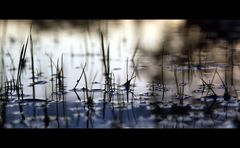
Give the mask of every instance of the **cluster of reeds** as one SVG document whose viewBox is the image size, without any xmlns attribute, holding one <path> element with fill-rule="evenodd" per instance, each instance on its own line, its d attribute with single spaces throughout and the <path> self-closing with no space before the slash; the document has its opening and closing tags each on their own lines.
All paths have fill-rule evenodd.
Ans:
<svg viewBox="0 0 240 148">
<path fill-rule="evenodd" d="M 0 55 L 1 53 L 1 66 L 0 64 L 1 71 L 1 75 L 0 80 L 1 78 L 0 94 L 3 94 L 4 90 L 5 73 L 4 62 L 5 64 L 4 57 L 4 48 L 6 36 L 7 20 L 4 20 L 3 23 L 3 29 L 1 39 L 2 39 L 1 41 L 1 45 L 0 49 L 1 47 L 0 53 L 1 51 Z M 1 97 L 2 99 L 2 96 Z"/>
<path fill-rule="evenodd" d="M 84 101 L 87 100 L 86 103 L 87 101 L 88 108 L 92 108 L 93 106 L 94 100 L 93 102 L 94 96 L 94 92 L 92 88 L 93 88 L 93 83 L 91 83 L 91 88 L 89 88 L 90 82 L 94 82 L 96 78 L 97 74 L 97 71 L 95 74 L 92 80 L 93 81 L 88 81 L 88 79 L 86 75 L 85 68 L 86 70 L 86 62 L 83 67 L 83 65 L 81 65 L 82 69 L 82 71 L 78 80 L 77 81 L 76 85 L 74 86 L 73 90 L 77 96 L 77 97 L 81 102 L 81 100 L 77 92 L 77 87 L 80 82 L 81 78 L 84 77 L 84 87 L 82 88 L 84 99 Z"/>
<path fill-rule="evenodd" d="M 135 71 L 133 71 L 131 76 L 129 79 L 128 74 L 128 60 L 127 58 L 126 71 L 126 81 L 123 85 L 125 88 L 127 95 L 127 103 L 129 100 L 129 93 L 131 92 L 130 89 L 131 85 L 131 81 L 136 77 L 135 75 Z"/>
<path fill-rule="evenodd" d="M 33 45 L 33 41 L 31 33 L 32 27 L 32 26 L 31 24 L 30 31 L 30 32 L 26 42 L 24 43 L 26 44 L 23 44 L 20 55 L 18 67 L 16 82 L 16 91 L 18 96 L 20 96 L 20 90 L 22 90 L 23 89 L 21 79 L 22 70 L 25 68 L 26 60 L 26 53 L 29 42 L 30 39 L 30 52 L 31 64 L 32 80 L 32 91 L 33 99 L 35 99 L 35 77 L 34 66 L 34 62 Z"/>
<path fill-rule="evenodd" d="M 61 69 L 58 62 L 57 63 L 57 72 L 56 79 L 57 81 L 56 82 L 58 85 L 58 90 L 60 93 L 61 91 L 63 95 L 64 91 L 64 74 L 63 59 L 63 54 L 61 57 Z"/>
<path fill-rule="evenodd" d="M 7 98 L 10 94 L 11 96 L 15 90 L 16 86 L 15 88 L 15 81 L 13 80 L 9 80 L 8 82 L 8 79 L 5 83 L 5 88 L 4 86 L 5 90 L 5 95 Z"/>
</svg>

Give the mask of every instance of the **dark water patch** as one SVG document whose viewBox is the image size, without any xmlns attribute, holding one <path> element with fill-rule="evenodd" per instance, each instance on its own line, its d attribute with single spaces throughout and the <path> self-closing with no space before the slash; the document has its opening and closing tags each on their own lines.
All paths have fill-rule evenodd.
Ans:
<svg viewBox="0 0 240 148">
<path fill-rule="evenodd" d="M 113 68 L 114 71 L 118 71 L 123 69 L 122 68 Z"/>
<path fill-rule="evenodd" d="M 99 82 L 95 81 L 93 82 L 91 83 L 93 84 L 102 84 Z"/>
<path fill-rule="evenodd" d="M 30 87 L 34 85 L 42 85 L 48 83 L 47 81 L 37 81 L 33 84 L 31 83 L 27 86 Z"/>
<path fill-rule="evenodd" d="M 101 89 L 93 89 L 89 90 L 89 92 L 103 92 L 105 90 Z"/>
<path fill-rule="evenodd" d="M 83 92 L 90 91 L 90 90 L 83 87 L 84 88 L 77 89 L 79 88 L 71 89 L 70 91 Z"/>
<path fill-rule="evenodd" d="M 51 93 L 54 95 L 64 95 L 68 93 L 70 92 L 64 91 L 56 91 L 58 92 L 55 91 Z"/>
<path fill-rule="evenodd" d="M 193 97 L 189 95 L 184 94 L 186 95 L 173 95 L 172 98 L 178 100 L 182 100 L 191 99 Z"/>
<path fill-rule="evenodd" d="M 139 94 L 139 96 L 144 97 L 145 95 L 145 99 L 149 97 L 160 96 L 160 94 L 159 93 L 151 92 L 147 92 L 145 93 Z"/>
<path fill-rule="evenodd" d="M 20 97 L 30 97 L 32 95 L 28 94 L 26 94 L 22 93 L 24 94 L 20 93 Z M 19 97 L 18 94 L 14 94 L 11 96 L 15 97 Z"/>
</svg>

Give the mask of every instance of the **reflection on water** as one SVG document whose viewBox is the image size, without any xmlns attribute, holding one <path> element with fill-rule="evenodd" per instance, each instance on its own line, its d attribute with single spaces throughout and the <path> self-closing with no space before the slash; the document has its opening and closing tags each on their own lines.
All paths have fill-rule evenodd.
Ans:
<svg viewBox="0 0 240 148">
<path fill-rule="evenodd" d="M 188 20 L 86 20 L 79 21 L 49 20 L 33 21 L 29 20 L 21 21 L 10 20 L 1 22 L 1 62 L 0 124 L 1 128 L 234 128 L 239 127 L 239 93 L 240 87 L 238 51 L 238 21 L 219 21 L 219 22 Z M 33 27 L 29 36 L 31 22 Z"/>
</svg>

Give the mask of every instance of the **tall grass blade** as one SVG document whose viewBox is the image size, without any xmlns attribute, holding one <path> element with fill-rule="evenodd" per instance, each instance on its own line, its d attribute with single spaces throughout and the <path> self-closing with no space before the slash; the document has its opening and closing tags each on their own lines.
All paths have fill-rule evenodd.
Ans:
<svg viewBox="0 0 240 148">
<path fill-rule="evenodd" d="M 35 78 L 34 73 L 35 75 L 34 68 L 34 62 L 33 47 L 33 42 L 31 32 L 30 33 L 30 43 L 31 47 L 30 45 L 31 60 L 31 65 L 32 77 L 32 81 L 33 85 L 32 85 L 33 99 L 35 99 Z M 32 26 L 31 27 L 32 29 Z"/>
</svg>

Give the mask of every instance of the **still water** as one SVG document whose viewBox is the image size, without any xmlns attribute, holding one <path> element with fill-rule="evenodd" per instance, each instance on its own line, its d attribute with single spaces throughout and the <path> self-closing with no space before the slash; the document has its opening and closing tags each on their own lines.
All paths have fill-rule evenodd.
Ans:
<svg viewBox="0 0 240 148">
<path fill-rule="evenodd" d="M 1 77 L 0 124 L 1 128 L 235 128 L 239 127 L 239 92 L 240 88 L 239 63 L 238 57 L 239 53 L 237 42 L 233 45 L 222 39 L 215 41 L 205 39 L 205 34 L 201 32 L 199 27 L 194 26 L 186 31 L 181 28 L 186 20 L 96 20 L 75 22 L 50 20 L 41 22 L 28 20 L 1 20 Z M 25 57 L 21 64 L 20 56 L 23 44 L 27 45 Z M 21 84 L 20 93 L 16 90 L 17 76 L 19 71 Z M 31 33 L 33 49 L 33 56 L 31 56 L 31 48 L 29 35 L 32 22 L 32 28 Z M 204 46 L 197 46 L 199 42 L 205 42 Z M 20 71 L 19 65 L 23 65 Z"/>
</svg>

